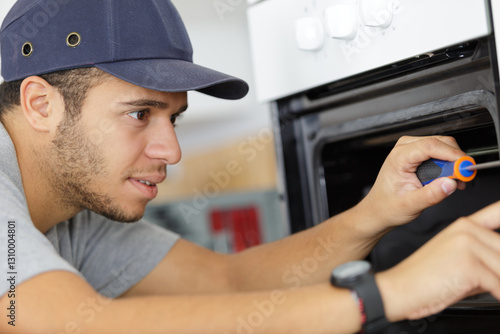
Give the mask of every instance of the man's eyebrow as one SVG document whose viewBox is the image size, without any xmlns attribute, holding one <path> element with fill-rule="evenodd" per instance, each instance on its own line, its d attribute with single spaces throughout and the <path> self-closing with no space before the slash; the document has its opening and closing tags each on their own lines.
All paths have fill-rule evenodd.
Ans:
<svg viewBox="0 0 500 334">
<path fill-rule="evenodd" d="M 160 109 L 166 109 L 170 106 L 168 104 L 160 101 L 154 100 L 145 99 L 142 99 L 138 100 L 123 102 L 119 103 L 122 105 L 137 107 L 152 107 Z"/>
</svg>

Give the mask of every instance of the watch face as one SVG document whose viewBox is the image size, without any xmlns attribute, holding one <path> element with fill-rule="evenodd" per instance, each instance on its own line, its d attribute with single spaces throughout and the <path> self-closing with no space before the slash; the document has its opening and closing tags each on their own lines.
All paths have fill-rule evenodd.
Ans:
<svg viewBox="0 0 500 334">
<path fill-rule="evenodd" d="M 355 279 L 361 275 L 370 271 L 371 267 L 370 263 L 365 261 L 351 261 L 339 266 L 333 270 L 332 274 L 336 280 L 341 281 L 349 281 Z"/>
</svg>

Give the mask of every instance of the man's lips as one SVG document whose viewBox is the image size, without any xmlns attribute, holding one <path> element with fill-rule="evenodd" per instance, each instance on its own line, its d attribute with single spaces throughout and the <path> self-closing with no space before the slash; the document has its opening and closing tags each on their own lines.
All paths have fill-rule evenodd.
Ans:
<svg viewBox="0 0 500 334">
<path fill-rule="evenodd" d="M 162 183 L 166 178 L 166 176 L 164 175 L 157 175 L 155 176 L 148 176 L 134 177 L 130 177 L 129 179 L 144 183 L 148 183 L 151 185 L 156 185 Z"/>
<path fill-rule="evenodd" d="M 157 175 L 155 176 L 150 176 L 132 177 L 128 179 L 146 198 L 153 199 L 157 196 L 158 192 L 157 184 L 158 184 L 164 181 L 166 177 L 165 175 Z"/>
</svg>

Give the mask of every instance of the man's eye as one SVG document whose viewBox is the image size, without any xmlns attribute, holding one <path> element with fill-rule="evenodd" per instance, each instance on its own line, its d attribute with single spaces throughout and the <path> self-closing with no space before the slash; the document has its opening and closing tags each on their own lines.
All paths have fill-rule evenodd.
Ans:
<svg viewBox="0 0 500 334">
<path fill-rule="evenodd" d="M 143 110 L 142 111 L 138 111 L 132 112 L 127 115 L 129 115 L 134 118 L 141 121 L 145 120 L 147 117 L 147 111 Z"/>
</svg>

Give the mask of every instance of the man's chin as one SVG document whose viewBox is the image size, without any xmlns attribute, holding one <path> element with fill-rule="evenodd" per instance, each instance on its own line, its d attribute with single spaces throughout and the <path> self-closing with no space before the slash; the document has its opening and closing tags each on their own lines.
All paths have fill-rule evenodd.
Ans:
<svg viewBox="0 0 500 334">
<path fill-rule="evenodd" d="M 128 214 L 124 212 L 112 211 L 114 212 L 95 212 L 101 215 L 110 220 L 123 223 L 135 223 L 139 221 L 143 218 L 144 215 L 144 211 L 143 211 L 139 213 L 130 213 Z"/>
<path fill-rule="evenodd" d="M 141 217 L 130 218 L 118 220 L 114 220 L 121 223 L 135 223 L 139 222 L 142 218 L 144 216 L 139 216 Z"/>
</svg>

